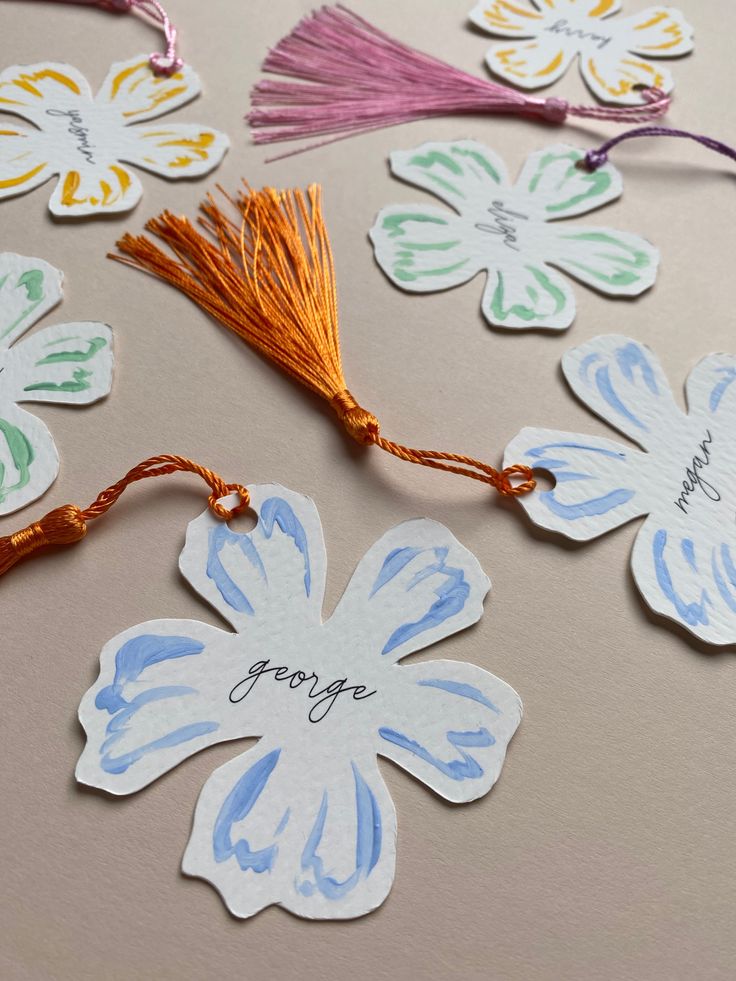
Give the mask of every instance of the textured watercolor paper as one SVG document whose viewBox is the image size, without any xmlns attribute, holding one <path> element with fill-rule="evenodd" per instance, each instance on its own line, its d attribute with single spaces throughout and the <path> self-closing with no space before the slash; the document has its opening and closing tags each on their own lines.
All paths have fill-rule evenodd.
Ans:
<svg viewBox="0 0 736 981">
<path fill-rule="evenodd" d="M 142 125 L 189 102 L 200 93 L 200 80 L 188 65 L 169 77 L 157 76 L 150 69 L 148 57 L 143 55 L 113 64 L 96 97 L 85 78 L 70 65 L 49 62 L 9 68 L 0 73 L 0 111 L 23 117 L 35 128 L 5 124 L 0 131 L 0 199 L 27 192 L 60 175 L 48 206 L 54 215 L 75 217 L 125 212 L 137 205 L 144 188 L 126 162 L 169 179 L 194 178 L 208 173 L 220 163 L 230 143 L 225 134 L 200 124 L 157 122 L 153 125 Z"/>
<path fill-rule="evenodd" d="M 559 331 L 571 325 L 576 312 L 574 291 L 557 269 L 606 295 L 633 297 L 651 287 L 657 275 L 659 251 L 641 236 L 605 227 L 570 223 L 561 220 L 583 215 L 618 198 L 624 189 L 620 172 L 609 163 L 592 173 L 580 167 L 586 151 L 567 145 L 553 145 L 530 155 L 513 185 L 500 155 L 478 142 L 465 140 L 446 143 L 426 143 L 413 150 L 392 152 L 390 159 L 395 176 L 440 198 L 450 208 L 424 204 L 403 204 L 382 208 L 370 233 L 378 264 L 395 285 L 407 291 L 425 293 L 461 286 L 483 271 L 487 278 L 481 305 L 484 317 L 492 325 L 513 329 L 540 328 Z"/>
<path fill-rule="evenodd" d="M 400 660 L 478 621 L 490 583 L 475 559 L 441 524 L 425 519 L 406 521 L 385 534 L 362 559 L 332 617 L 321 623 L 327 562 L 320 521 L 312 500 L 275 484 L 249 487 L 258 522 L 251 534 L 239 534 L 207 512 L 190 524 L 179 567 L 187 580 L 234 628 L 234 632 L 193 620 L 157 620 L 135 626 L 111 640 L 101 653 L 99 678 L 83 699 L 78 713 L 88 740 L 77 767 L 78 781 L 120 795 L 136 792 L 191 755 L 214 743 L 258 736 L 260 741 L 215 771 L 202 789 L 183 861 L 183 872 L 212 882 L 233 914 L 245 918 L 274 903 L 306 918 L 353 918 L 381 905 L 393 882 L 397 832 L 394 806 L 377 765 L 376 755 L 384 755 L 448 801 L 467 802 L 486 795 L 499 776 L 508 744 L 521 719 L 521 700 L 507 684 L 473 664 L 444 660 L 417 660 L 402 666 Z M 452 821 L 452 814 L 438 809 L 437 822 Z"/>
<path fill-rule="evenodd" d="M 23 507 L 43 494 L 57 477 L 59 466 L 58 454 L 50 431 L 40 419 L 18 406 L 19 402 L 50 402 L 69 405 L 86 405 L 107 395 L 110 391 L 113 365 L 112 336 L 109 326 L 95 322 L 64 323 L 43 329 L 19 344 L 14 342 L 62 299 L 62 274 L 43 260 L 0 252 L 0 514 L 8 514 Z"/>
<path fill-rule="evenodd" d="M 621 0 L 480 0 L 470 13 L 470 20 L 479 28 L 505 39 L 488 50 L 486 60 L 491 72 L 512 84 L 527 89 L 535 89 L 550 85 L 562 77 L 577 57 L 583 79 L 592 92 L 604 102 L 634 105 L 643 102 L 642 89 L 655 88 L 667 93 L 674 89 L 672 73 L 656 59 L 677 57 L 690 53 L 694 47 L 693 30 L 678 9 L 656 5 L 629 16 L 613 16 L 622 10 Z"/>
<path fill-rule="evenodd" d="M 609 439 L 547 429 L 524 428 L 506 448 L 506 463 L 521 461 L 552 473 L 556 487 L 518 499 L 534 523 L 578 541 L 591 540 L 633 519 L 646 516 L 635 542 L 631 561 L 635 581 L 651 609 L 677 622 L 702 640 L 715 645 L 736 645 L 736 383 L 736 355 L 712 353 L 697 364 L 686 380 L 687 414 L 677 403 L 658 360 L 646 346 L 622 335 L 605 335 L 566 353 L 562 362 L 564 374 L 575 394 L 592 410 L 640 446 L 645 452 Z"/>
</svg>

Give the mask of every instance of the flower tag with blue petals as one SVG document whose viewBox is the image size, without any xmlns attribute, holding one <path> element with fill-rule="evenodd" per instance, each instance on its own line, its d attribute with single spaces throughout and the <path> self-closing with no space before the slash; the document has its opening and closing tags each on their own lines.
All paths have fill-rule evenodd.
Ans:
<svg viewBox="0 0 736 981">
<path fill-rule="evenodd" d="M 216 743 L 257 737 L 259 741 L 216 770 L 202 789 L 183 863 L 183 872 L 212 882 L 233 914 L 245 918 L 274 903 L 306 918 L 341 919 L 365 915 L 383 902 L 393 882 L 396 844 L 396 813 L 376 760 L 384 755 L 448 801 L 467 802 L 487 794 L 499 776 L 509 741 L 521 720 L 521 700 L 507 684 L 473 664 L 447 660 L 417 660 L 402 666 L 400 660 L 478 621 L 490 583 L 474 557 L 442 525 L 426 519 L 407 521 L 385 534 L 362 559 L 332 617 L 322 623 L 326 557 L 320 521 L 313 501 L 276 484 L 248 488 L 259 521 L 251 534 L 239 534 L 207 512 L 190 524 L 179 566 L 185 578 L 233 626 L 231 631 L 193 620 L 157 620 L 137 625 L 111 640 L 101 652 L 99 678 L 83 699 L 78 713 L 88 739 L 76 771 L 78 781 L 120 795 L 136 792 L 197 751 Z"/>
<path fill-rule="evenodd" d="M 59 458 L 53 438 L 44 422 L 17 404 L 24 402 L 49 402 L 66 405 L 86 405 L 104 397 L 110 392 L 113 366 L 112 333 L 108 326 L 98 322 L 61 323 L 44 329 L 19 342 L 19 337 L 62 300 L 62 273 L 43 260 L 0 252 L 0 515 L 12 513 L 41 496 L 55 480 L 59 469 Z"/>
<path fill-rule="evenodd" d="M 632 555 L 633 575 L 643 596 L 653 611 L 672 619 L 704 641 L 718 645 L 736 645 L 736 356 L 712 353 L 697 364 L 686 381 L 687 413 L 677 403 L 658 360 L 646 346 L 621 335 L 606 335 L 565 353 L 561 365 L 572 391 L 596 413 L 638 445 L 642 450 L 606 438 L 542 429 L 525 428 L 508 444 L 506 458 L 551 472 L 556 487 L 519 499 L 534 523 L 579 541 L 590 540 L 634 519 L 647 516 L 638 533 Z"/>
<path fill-rule="evenodd" d="M 624 188 L 620 173 L 609 162 L 592 173 L 580 167 L 586 151 L 567 145 L 554 145 L 530 155 L 513 183 L 501 157 L 479 142 L 465 140 L 447 143 L 426 143 L 412 151 L 395 151 L 390 158 L 392 172 L 399 178 L 438 197 L 446 207 L 417 203 L 390 206 L 381 210 L 370 233 L 378 264 L 395 285 L 410 292 L 427 293 L 458 287 L 484 272 L 486 279 L 481 305 L 483 315 L 491 325 L 516 329 L 543 328 L 556 331 L 569 327 L 576 315 L 574 291 L 557 269 L 608 296 L 637 296 L 655 283 L 659 260 L 658 250 L 641 236 L 605 226 L 569 223 L 566 219 L 585 214 L 619 198 Z"/>
<path fill-rule="evenodd" d="M 70 65 L 51 62 L 12 67 L 0 72 L 0 112 L 18 115 L 32 124 L 31 128 L 8 123 L 0 131 L 0 199 L 25 193 L 60 175 L 48 205 L 53 215 L 74 217 L 120 213 L 134 208 L 143 193 L 142 183 L 127 163 L 169 179 L 200 177 L 219 165 L 230 143 L 226 134 L 196 123 L 149 122 L 195 99 L 201 89 L 197 74 L 186 64 L 169 76 L 154 75 L 146 55 L 141 55 L 113 64 L 96 96 L 81 73 Z"/>
</svg>

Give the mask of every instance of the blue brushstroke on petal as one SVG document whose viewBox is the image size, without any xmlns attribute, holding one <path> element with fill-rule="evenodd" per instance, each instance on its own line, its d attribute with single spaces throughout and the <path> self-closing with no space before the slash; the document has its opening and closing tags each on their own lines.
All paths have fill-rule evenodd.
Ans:
<svg viewBox="0 0 736 981">
<path fill-rule="evenodd" d="M 694 548 L 694 542 L 690 539 L 681 539 L 681 550 L 684 557 L 693 572 L 698 572 Z"/>
<path fill-rule="evenodd" d="M 435 560 L 416 573 L 406 587 L 407 592 L 430 576 L 437 575 L 445 578 L 433 591 L 438 598 L 418 621 L 404 624 L 396 629 L 390 636 L 381 653 L 386 655 L 424 631 L 435 628 L 451 617 L 459 613 L 464 607 L 470 593 L 470 588 L 465 578 L 463 569 L 446 564 L 449 548 L 443 546 L 426 550 L 434 555 Z"/>
<path fill-rule="evenodd" d="M 621 372 L 630 383 L 634 383 L 634 371 L 638 368 L 646 386 L 654 396 L 660 395 L 654 371 L 643 349 L 637 344 L 631 342 L 616 350 L 616 358 Z"/>
<path fill-rule="evenodd" d="M 371 591 L 370 598 L 379 590 L 390 581 L 413 559 L 420 554 L 421 549 L 410 547 L 405 547 L 392 550 L 384 561 Z"/>
<path fill-rule="evenodd" d="M 95 699 L 95 704 L 98 709 L 105 710 L 112 714 L 128 704 L 122 696 L 123 687 L 129 682 L 135 681 L 147 667 L 165 660 L 200 654 L 204 649 L 204 644 L 189 637 L 175 636 L 141 635 L 126 642 L 118 651 L 115 658 L 115 672 L 113 683 L 100 690 Z"/>
<path fill-rule="evenodd" d="M 268 578 L 259 554 L 250 537 L 232 532 L 226 524 L 220 524 L 210 529 L 208 556 L 206 574 L 214 583 L 223 599 L 231 608 L 239 612 L 254 616 L 254 610 L 250 602 L 225 569 L 220 557 L 221 550 L 227 545 L 237 546 L 243 555 L 259 573 L 264 581 Z"/>
<path fill-rule="evenodd" d="M 287 826 L 291 813 L 290 808 L 287 808 L 282 817 L 275 831 L 275 835 L 279 836 Z"/>
<path fill-rule="evenodd" d="M 583 380 L 589 383 L 589 369 L 592 364 L 600 360 L 601 356 L 597 352 L 593 352 L 585 357 L 580 364 L 579 369 L 579 377 Z"/>
<path fill-rule="evenodd" d="M 356 825 L 356 842 L 355 869 L 347 878 L 341 881 L 324 873 L 324 862 L 318 853 L 329 808 L 329 794 L 324 791 L 318 813 L 302 854 L 302 869 L 312 874 L 314 881 L 306 880 L 294 883 L 297 889 L 303 896 L 312 896 L 316 890 L 330 900 L 342 899 L 354 889 L 362 879 L 368 877 L 380 858 L 382 839 L 382 825 L 379 807 L 375 796 L 355 764 L 351 763 L 355 785 Z"/>
<path fill-rule="evenodd" d="M 724 376 L 713 388 L 710 395 L 709 406 L 711 412 L 716 412 L 726 392 L 730 386 L 736 379 L 736 369 L 732 367 L 723 367 L 718 369 L 718 372 Z"/>
<path fill-rule="evenodd" d="M 717 563 L 717 550 L 714 548 L 712 553 L 711 566 L 713 576 L 720 595 L 726 604 L 732 612 L 736 612 L 736 596 L 725 581 Z M 728 575 L 730 564 L 731 572 L 736 572 L 733 568 L 727 546 L 723 545 L 721 549 L 722 560 L 727 557 L 728 564 L 726 570 Z M 736 579 L 730 577 L 732 584 L 736 586 Z"/>
<path fill-rule="evenodd" d="M 275 524 L 280 528 L 283 533 L 290 537 L 303 557 L 305 570 L 304 577 L 305 596 L 310 597 L 311 585 L 311 573 L 307 535 L 302 525 L 290 504 L 285 499 L 273 497 L 265 501 L 260 508 L 260 518 L 266 538 L 271 538 Z"/>
<path fill-rule="evenodd" d="M 428 749 L 406 735 L 387 727 L 382 727 L 378 729 L 381 738 L 404 749 L 438 769 L 444 775 L 454 780 L 475 779 L 480 778 L 484 772 L 477 760 L 469 754 L 463 748 L 478 747 L 486 748 L 495 744 L 495 737 L 483 726 L 476 731 L 456 732 L 447 732 L 447 740 L 459 751 L 462 758 L 446 762 L 433 755 Z"/>
<path fill-rule="evenodd" d="M 629 410 L 621 400 L 613 387 L 608 366 L 605 366 L 598 369 L 596 373 L 596 381 L 599 392 L 607 403 L 617 412 L 625 418 L 644 431 L 648 431 L 648 427 Z"/>
<path fill-rule="evenodd" d="M 687 603 L 679 596 L 674 586 L 671 574 L 665 559 L 664 554 L 667 542 L 667 531 L 660 528 L 655 534 L 652 545 L 655 570 L 657 581 L 664 595 L 673 605 L 677 613 L 684 622 L 691 626 L 699 624 L 708 625 L 709 621 L 706 606 L 711 603 L 705 588 L 701 592 L 701 602 Z"/>
<path fill-rule="evenodd" d="M 564 504 L 556 499 L 554 490 L 546 491 L 540 495 L 540 499 L 554 514 L 567 520 L 572 520 L 605 514 L 612 510 L 625 504 L 635 496 L 635 491 L 623 488 L 619 488 L 601 497 L 574 504 Z"/>
<path fill-rule="evenodd" d="M 271 870 L 278 854 L 278 847 L 274 844 L 259 850 L 252 850 L 247 840 L 240 838 L 233 844 L 231 834 L 233 825 L 245 819 L 255 805 L 266 785 L 279 759 L 281 750 L 275 749 L 267 754 L 250 768 L 237 782 L 221 806 L 213 830 L 213 855 L 218 864 L 235 856 L 242 871 L 252 871 L 258 874 Z M 288 810 L 285 816 L 288 821 Z"/>
<path fill-rule="evenodd" d="M 724 543 L 721 547 L 721 558 L 727 574 L 732 585 L 736 586 L 736 566 L 733 561 L 729 546 Z"/>
<path fill-rule="evenodd" d="M 418 685 L 432 687 L 441 689 L 455 695 L 473 700 L 488 708 L 498 715 L 502 714 L 500 709 L 487 698 L 480 690 L 469 684 L 450 680 L 440 679 L 424 679 L 417 682 Z"/>
</svg>

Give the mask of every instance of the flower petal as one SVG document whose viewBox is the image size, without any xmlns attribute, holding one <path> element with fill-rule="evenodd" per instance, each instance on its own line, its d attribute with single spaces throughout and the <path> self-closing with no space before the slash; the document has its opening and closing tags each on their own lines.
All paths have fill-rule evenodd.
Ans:
<svg viewBox="0 0 736 981">
<path fill-rule="evenodd" d="M 335 612 L 326 626 L 338 635 L 353 636 L 368 658 L 379 654 L 389 662 L 396 661 L 476 622 L 481 617 L 483 601 L 491 584 L 473 555 L 441 524 L 424 518 L 403 522 L 381 537 L 369 550 L 359 564 Z"/>
<path fill-rule="evenodd" d="M 467 282 L 477 274 L 481 267 L 472 253 L 472 246 L 466 239 L 467 234 L 459 218 L 448 210 L 425 205 L 394 205 L 381 210 L 369 234 L 374 248 L 376 261 L 384 272 L 395 285 L 414 292 L 430 292 L 451 288 Z"/>
<path fill-rule="evenodd" d="M 527 89 L 535 89 L 553 84 L 567 71 L 576 54 L 575 47 L 557 37 L 541 35 L 537 39 L 519 44 L 498 44 L 490 48 L 486 56 L 486 62 L 491 72 L 517 86 Z"/>
<path fill-rule="evenodd" d="M 186 65 L 170 76 L 155 75 L 149 66 L 149 56 L 141 54 L 127 60 L 113 64 L 98 93 L 95 100 L 98 105 L 109 105 L 118 110 L 125 124 L 151 119 L 180 107 L 195 98 L 202 91 L 198 76 L 190 66 Z"/>
<path fill-rule="evenodd" d="M 688 53 L 694 49 L 693 30 L 680 11 L 674 8 L 661 6 L 652 6 L 643 10 L 632 16 L 618 20 L 616 25 L 619 38 L 626 34 L 625 43 L 628 50 L 646 57 L 677 57 Z"/>
<path fill-rule="evenodd" d="M 656 278 L 660 256 L 657 248 L 640 236 L 630 233 L 602 227 L 564 225 L 554 226 L 554 251 L 547 254 L 547 261 L 585 284 L 606 294 L 617 296 L 632 296 L 640 294 L 652 286 Z"/>
<path fill-rule="evenodd" d="M 373 758 L 339 763 L 333 758 L 320 761 L 296 747 L 260 744 L 218 769 L 206 783 L 197 804 L 192 833 L 181 865 L 185 874 L 202 878 L 213 884 L 234 916 L 245 918 L 274 903 L 306 918 L 353 918 L 374 910 L 385 899 L 394 878 L 396 822 L 395 809 Z"/>
<path fill-rule="evenodd" d="M 648 481 L 649 459 L 640 452 L 604 438 L 535 428 L 523 428 L 505 449 L 504 465 L 522 463 L 550 472 L 556 481 L 554 489 L 522 496 L 518 500 L 535 524 L 560 533 L 573 540 L 590 540 L 648 512 L 652 504 Z"/>
<path fill-rule="evenodd" d="M 736 356 L 731 354 L 717 353 L 705 357 L 693 368 L 688 377 L 686 385 L 687 404 L 691 415 L 713 416 L 723 428 L 736 423 Z"/>
<path fill-rule="evenodd" d="M 578 164 L 585 156 L 585 151 L 565 144 L 558 144 L 533 153 L 526 160 L 514 188 L 519 195 L 524 195 L 525 199 L 518 202 L 520 207 L 537 214 L 543 220 L 566 218 L 586 213 L 616 199 L 623 193 L 623 183 L 620 173 L 612 164 L 608 163 L 592 172 L 580 168 Z"/>
<path fill-rule="evenodd" d="M 446 799 L 456 802 L 474 801 L 488 792 L 499 777 L 508 744 L 521 721 L 522 707 L 518 694 L 500 679 L 476 666 L 461 662 L 442 660 L 424 662 L 401 667 L 398 672 L 399 683 L 395 686 L 393 704 L 387 706 L 387 718 L 378 730 L 379 740 L 377 751 L 401 766 Z"/>
<path fill-rule="evenodd" d="M 0 72 L 0 111 L 20 115 L 42 128 L 46 110 L 64 105 L 75 107 L 82 103 L 88 103 L 92 97 L 88 82 L 78 70 L 67 64 L 50 62 L 31 65 L 15 65 Z"/>
<path fill-rule="evenodd" d="M 650 517 L 637 536 L 632 556 L 632 568 L 636 582 L 647 604 L 656 612 L 673 620 L 707 643 L 725 645 L 736 644 L 736 534 L 728 534 L 729 526 L 724 519 L 724 509 L 692 510 L 686 517 L 673 508 L 671 526 L 665 527 L 660 515 Z"/>
<path fill-rule="evenodd" d="M 577 396 L 597 414 L 646 449 L 656 449 L 662 441 L 685 416 L 676 404 L 665 375 L 657 359 L 648 347 L 623 335 L 602 335 L 585 344 L 566 352 L 562 360 L 562 366 L 566 379 Z"/>
<path fill-rule="evenodd" d="M 391 169 L 394 175 L 413 185 L 424 188 L 442 199 L 459 211 L 473 213 L 486 208 L 499 189 L 509 187 L 509 180 L 505 165 L 500 157 L 483 144 L 469 139 L 452 142 L 427 142 L 412 150 L 392 152 L 390 156 Z"/>
<path fill-rule="evenodd" d="M 536 36 L 544 19 L 542 14 L 523 0 L 480 0 L 469 14 L 469 19 L 477 26 L 495 35 L 510 37 L 527 37 Z"/>
<path fill-rule="evenodd" d="M 224 133 L 194 124 L 174 124 L 166 126 L 145 127 L 137 126 L 124 131 L 125 147 L 120 150 L 120 158 L 169 179 L 196 177 L 207 173 L 218 166 L 229 146 L 229 139 Z"/>
<path fill-rule="evenodd" d="M 662 66 L 654 65 L 640 56 L 618 48 L 608 48 L 601 52 L 585 55 L 581 58 L 580 67 L 583 78 L 596 97 L 605 102 L 629 105 L 638 105 L 644 102 L 641 90 L 645 88 L 656 88 L 666 93 L 671 92 L 674 87 L 674 80 L 669 70 Z"/>
<path fill-rule="evenodd" d="M 56 172 L 49 162 L 50 158 L 44 140 L 38 132 L 3 123 L 0 129 L 0 200 L 28 192 L 45 183 Z"/>
<path fill-rule="evenodd" d="M 89 166 L 79 170 L 70 170 L 62 173 L 50 200 L 49 207 L 53 214 L 62 217 L 70 217 L 86 215 L 123 212 L 130 210 L 138 203 L 142 195 L 142 187 L 138 177 L 120 163 L 112 163 L 106 166 L 93 167 Z"/>
<path fill-rule="evenodd" d="M 81 405 L 91 403 L 107 395 L 111 389 L 113 358 L 111 329 L 104 324 L 93 322 L 58 324 L 37 333 L 14 348 L 6 357 L 6 367 L 9 374 L 8 396 L 18 401 L 56 402 Z"/>
<path fill-rule="evenodd" d="M 77 781 L 120 795 L 137 791 L 202 748 L 229 739 L 260 734 L 267 722 L 269 706 L 257 698 L 248 700 L 247 707 L 230 702 L 228 694 L 242 674 L 243 650 L 235 635 L 196 621 L 182 620 L 159 620 L 137 625 L 112 639 L 100 654 L 100 676 L 82 699 L 78 715 L 87 735 L 87 744 L 76 768 Z"/>
<path fill-rule="evenodd" d="M 8 252 L 0 254 L 0 369 L 4 369 L 6 362 L 2 352 L 8 348 L 28 329 L 38 320 L 59 303 L 62 297 L 62 273 L 43 260 Z M 3 392 L 7 383 L 7 377 L 2 380 Z"/>
<path fill-rule="evenodd" d="M 55 480 L 59 469 L 58 455 L 50 432 L 42 421 L 9 401 L 1 401 L 0 406 L 0 515 L 13 513 L 42 495 Z"/>
<path fill-rule="evenodd" d="M 576 307 L 574 294 L 570 286 L 552 269 L 544 263 L 519 262 L 490 271 L 482 302 L 482 312 L 490 324 L 507 328 L 521 329 L 540 328 L 559 330 L 569 327 L 575 317 Z"/>
<path fill-rule="evenodd" d="M 312 500 L 276 484 L 248 486 L 251 497 L 251 509 L 258 514 L 258 525 L 248 534 L 236 533 L 208 510 L 189 524 L 185 546 L 180 559 L 180 570 L 195 589 L 241 632 L 252 627 L 268 630 L 277 622 L 281 632 L 292 631 L 297 638 L 305 628 L 320 625 L 325 583 L 326 559 L 320 519 Z"/>
</svg>

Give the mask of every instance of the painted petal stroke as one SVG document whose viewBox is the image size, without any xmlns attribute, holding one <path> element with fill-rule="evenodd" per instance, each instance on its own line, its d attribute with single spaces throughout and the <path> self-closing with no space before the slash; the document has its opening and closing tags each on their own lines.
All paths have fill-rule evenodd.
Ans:
<svg viewBox="0 0 736 981">
<path fill-rule="evenodd" d="M 60 302 L 62 295 L 62 273 L 43 260 L 5 252 L 0 254 L 0 367 L 6 365 L 2 352 L 9 348 L 22 334 Z M 2 379 L 0 387 L 4 397 L 6 380 Z"/>
<path fill-rule="evenodd" d="M 491 325 L 515 329 L 542 328 L 552 330 L 561 330 L 569 327 L 575 317 L 576 307 L 574 294 L 569 284 L 549 266 L 543 263 L 525 262 L 524 260 L 490 271 L 482 302 L 482 314 Z"/>
<path fill-rule="evenodd" d="M 409 183 L 433 193 L 458 211 L 474 213 L 479 207 L 486 208 L 500 189 L 509 188 L 509 180 L 505 164 L 499 156 L 483 144 L 469 139 L 452 142 L 427 142 L 412 150 L 404 151 L 394 151 L 390 156 L 391 170 L 395 176 Z"/>
<path fill-rule="evenodd" d="M 169 179 L 198 177 L 209 172 L 218 166 L 229 146 L 229 141 L 224 133 L 194 124 L 161 124 L 153 127 L 137 126 L 125 131 L 125 146 L 119 151 L 121 159 Z"/>
<path fill-rule="evenodd" d="M 592 173 L 577 165 L 584 159 L 585 150 L 564 144 L 557 144 L 531 154 L 526 160 L 514 187 L 514 192 L 521 197 L 520 206 L 526 207 L 543 220 L 549 221 L 581 215 L 598 208 L 620 197 L 623 191 L 623 181 L 620 173 L 610 162 Z"/>
<path fill-rule="evenodd" d="M 128 124 L 149 120 L 178 108 L 195 98 L 202 91 L 198 76 L 188 64 L 170 76 L 157 76 L 150 68 L 148 55 L 141 54 L 125 61 L 113 63 L 96 97 L 96 104 L 103 106 L 110 106 L 117 110 L 123 123 Z"/>
<path fill-rule="evenodd" d="M 109 214 L 127 211 L 135 207 L 142 195 L 142 186 L 137 176 L 120 163 L 112 162 L 106 165 L 93 167 L 88 166 L 75 170 L 69 170 L 61 174 L 50 200 L 49 207 L 52 213 L 60 217 L 70 217 L 101 214 Z"/>
<path fill-rule="evenodd" d="M 609 228 L 563 224 L 551 228 L 555 236 L 555 247 L 548 260 L 553 265 L 590 287 L 608 295 L 617 296 L 630 296 L 639 295 L 653 285 L 657 275 L 659 260 L 659 251 L 641 236 Z"/>
<path fill-rule="evenodd" d="M 49 430 L 41 420 L 12 403 L 0 399 L 0 515 L 13 513 L 41 496 L 55 480 L 59 467 L 58 454 Z"/>
<path fill-rule="evenodd" d="M 112 333 L 108 326 L 94 322 L 57 324 L 39 332 L 17 345 L 7 354 L 5 363 L 11 383 L 7 394 L 17 401 L 49 402 L 82 405 L 89 404 L 106 396 L 111 389 L 113 364 Z"/>
<path fill-rule="evenodd" d="M 92 97 L 88 82 L 78 70 L 67 64 L 50 62 L 31 65 L 13 66 L 0 72 L 0 111 L 15 114 L 27 119 L 42 128 L 47 108 L 56 107 L 61 103 L 75 108 L 89 103 Z"/>
</svg>

